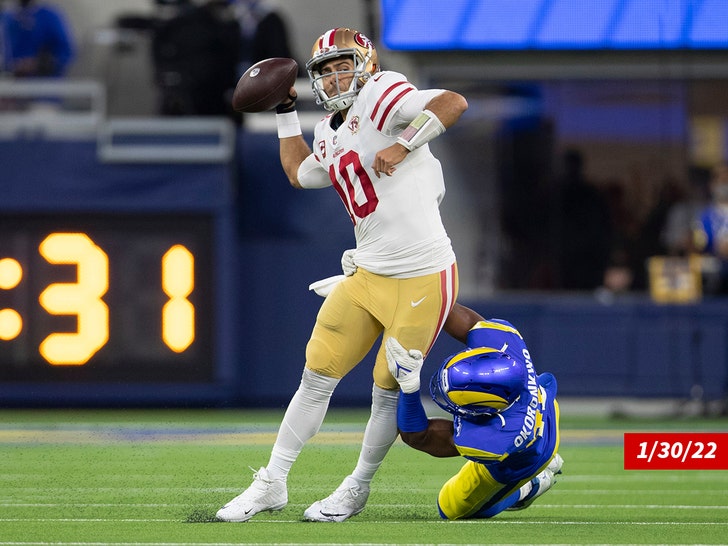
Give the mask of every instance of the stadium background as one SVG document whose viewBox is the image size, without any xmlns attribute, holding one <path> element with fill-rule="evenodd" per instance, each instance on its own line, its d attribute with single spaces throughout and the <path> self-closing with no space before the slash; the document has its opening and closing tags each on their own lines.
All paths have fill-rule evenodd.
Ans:
<svg viewBox="0 0 728 546">
<path fill-rule="evenodd" d="M 116 30 L 112 23 L 119 14 L 154 10 L 152 1 L 57 0 L 68 14 L 79 44 L 79 57 L 69 75 L 67 92 L 81 108 L 60 114 L 42 108 L 4 117 L 0 145 L 4 198 L 0 201 L 6 253 L 37 261 L 28 245 L 44 230 L 96 230 L 113 245 L 136 247 L 154 234 L 191 237 L 201 282 L 194 297 L 199 335 L 179 368 L 157 343 L 142 340 L 158 319 L 143 301 L 156 269 L 140 271 L 123 248 L 110 256 L 110 283 L 125 279 L 141 294 L 135 308 L 117 294 L 123 313 L 111 310 L 110 341 L 84 366 L 51 367 L 34 355 L 46 313 L 35 300 L 46 282 L 58 282 L 49 271 L 33 285 L 2 291 L 2 307 L 22 308 L 37 318 L 15 340 L 0 342 L 0 398 L 4 405 L 206 405 L 279 406 L 287 401 L 299 382 L 304 347 L 321 300 L 307 289 L 310 282 L 339 272 L 340 253 L 353 245 L 350 226 L 334 192 L 297 192 L 290 189 L 278 166 L 277 143 L 270 117 L 249 117 L 240 129 L 223 120 L 187 120 L 192 125 L 171 124 L 154 116 L 155 92 L 145 37 Z M 533 44 L 480 51 L 392 51 L 382 42 L 381 5 L 374 1 L 296 0 L 276 3 L 288 23 L 296 56 L 305 61 L 313 39 L 324 29 L 344 24 L 367 31 L 378 43 L 384 67 L 407 72 L 418 85 L 448 87 L 465 93 L 471 105 L 467 119 L 434 145 L 448 175 L 448 192 L 442 212 L 459 258 L 462 301 L 486 315 L 508 318 L 524 332 L 540 368 L 556 373 L 564 397 L 642 397 L 706 403 L 725 400 L 728 377 L 728 311 L 722 298 L 708 298 L 691 305 L 656 305 L 646 293 L 546 293 L 502 288 L 507 252 L 500 231 L 502 153 L 508 149 L 511 164 L 548 169 L 558 150 L 577 144 L 588 157 L 591 176 L 628 176 L 633 172 L 680 176 L 724 157 L 725 94 L 728 71 L 724 58 L 728 35 L 706 49 L 693 50 L 683 44 L 591 45 L 584 50 L 570 44 L 541 50 Z M 366 405 L 370 397 L 370 366 L 365 363 L 343 381 L 333 400 L 334 405 Z M 458 345 L 442 335 L 429 362 L 430 369 Z M 682 6 L 717 10 L 717 22 L 727 20 L 721 2 L 683 2 Z M 4 93 L 38 93 L 0 81 Z M 317 110 L 310 104 L 302 108 L 305 128 Z M 580 2 L 556 1 L 528 5 L 578 6 Z M 647 4 L 659 10 L 667 4 L 658 0 Z M 450 14 L 470 4 L 454 2 Z M 621 2 L 623 13 L 637 2 Z M 518 255 L 527 269 L 530 256 Z"/>
</svg>

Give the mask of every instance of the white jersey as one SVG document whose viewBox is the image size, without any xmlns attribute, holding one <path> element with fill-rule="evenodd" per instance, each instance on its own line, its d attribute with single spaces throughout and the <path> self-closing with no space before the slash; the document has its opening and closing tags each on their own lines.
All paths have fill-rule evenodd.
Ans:
<svg viewBox="0 0 728 546">
<path fill-rule="evenodd" d="M 422 111 L 429 100 L 443 91 L 439 90 L 418 91 L 402 74 L 386 71 L 375 74 L 363 87 L 347 114 L 347 118 L 336 131 L 331 127 L 332 113 L 315 126 L 313 146 L 315 157 L 329 175 L 353 222 L 356 241 L 355 265 L 376 274 L 400 278 L 407 278 L 439 272 L 455 263 L 455 256 L 440 217 L 439 206 L 445 192 L 442 170 L 439 162 L 425 145 L 409 153 L 390 176 L 377 177 L 372 168 L 376 153 L 392 145 L 407 125 Z M 300 183 L 307 186 L 305 178 Z M 321 185 L 314 182 L 310 186 Z"/>
</svg>

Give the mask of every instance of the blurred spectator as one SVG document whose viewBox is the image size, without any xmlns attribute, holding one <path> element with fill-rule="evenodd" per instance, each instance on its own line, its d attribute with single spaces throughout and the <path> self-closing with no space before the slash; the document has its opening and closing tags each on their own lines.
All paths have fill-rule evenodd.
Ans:
<svg viewBox="0 0 728 546">
<path fill-rule="evenodd" d="M 678 180 L 667 176 L 656 190 L 657 194 L 655 204 L 650 208 L 646 207 L 640 214 L 636 210 L 626 228 L 620 231 L 619 226 L 615 226 L 623 235 L 622 241 L 625 261 L 624 265 L 629 269 L 632 279 L 629 288 L 635 290 L 646 290 L 648 286 L 648 275 L 647 262 L 650 257 L 667 254 L 671 251 L 666 244 L 663 235 L 670 213 L 674 214 L 687 201 L 687 191 L 684 185 Z M 675 230 L 670 237 L 680 237 L 677 231 L 681 227 L 677 224 L 672 224 L 671 229 Z M 690 223 L 682 235 L 690 235 Z"/>
<path fill-rule="evenodd" d="M 663 254 L 673 256 L 687 256 L 695 251 L 693 236 L 694 221 L 705 204 L 705 198 L 698 198 L 695 191 L 689 186 L 682 184 L 676 189 L 675 200 L 666 213 L 659 237 L 660 244 Z"/>
<path fill-rule="evenodd" d="M 152 50 L 155 72 L 155 79 L 160 91 L 160 113 L 164 115 L 235 116 L 231 106 L 232 94 L 238 79 L 237 68 L 240 59 L 241 41 L 239 29 L 228 0 L 208 0 L 198 6 L 187 0 L 156 0 L 161 7 L 175 4 L 176 12 L 172 17 L 160 21 L 154 33 L 152 44 Z"/>
<path fill-rule="evenodd" d="M 696 249 L 711 257 L 715 257 L 715 265 L 713 269 L 708 268 L 708 276 L 705 288 L 707 292 L 728 294 L 728 164 L 722 163 L 714 167 L 710 182 L 710 188 L 711 202 L 702 210 L 696 223 L 694 237 Z"/>
<path fill-rule="evenodd" d="M 612 235 L 609 265 L 606 272 L 604 286 L 613 292 L 622 292 L 628 290 L 646 290 L 648 286 L 648 275 L 647 262 L 650 257 L 664 255 L 687 255 L 691 252 L 692 226 L 695 215 L 695 205 L 689 198 L 689 194 L 686 184 L 671 177 L 665 178 L 657 189 L 655 204 L 649 210 L 644 206 L 648 200 L 642 199 L 643 207 L 635 206 L 633 195 L 628 193 L 627 188 L 634 189 L 637 177 L 633 176 L 627 181 L 614 179 L 606 183 L 604 192 L 609 206 L 612 228 Z"/>
<path fill-rule="evenodd" d="M 602 285 L 609 258 L 611 225 L 606 201 L 600 191 L 588 181 L 584 173 L 584 161 L 581 151 L 571 149 L 563 154 L 563 174 L 557 181 L 557 198 L 554 202 L 555 247 L 554 252 L 557 261 L 561 288 L 569 290 L 594 290 Z"/>
<path fill-rule="evenodd" d="M 263 0 L 233 0 L 233 7 L 235 15 L 239 23 L 241 36 L 241 47 L 240 64 L 237 71 L 241 74 L 250 66 L 263 59 L 275 57 L 293 57 L 290 47 L 288 30 L 285 22 L 279 14 Z M 301 62 L 298 70 L 302 69 Z"/>
<path fill-rule="evenodd" d="M 639 221 L 630 204 L 624 182 L 615 178 L 605 183 L 604 192 L 609 213 L 610 223 L 609 259 L 604 278 L 604 287 L 610 291 L 618 293 L 628 290 L 633 287 L 635 266 L 636 242 L 640 238 L 639 227 Z"/>
<path fill-rule="evenodd" d="M 20 0 L 18 6 L 5 12 L 1 35 L 5 71 L 17 77 L 59 77 L 65 74 L 74 57 L 74 48 L 71 33 L 63 15 L 58 8 L 33 0 Z"/>
</svg>

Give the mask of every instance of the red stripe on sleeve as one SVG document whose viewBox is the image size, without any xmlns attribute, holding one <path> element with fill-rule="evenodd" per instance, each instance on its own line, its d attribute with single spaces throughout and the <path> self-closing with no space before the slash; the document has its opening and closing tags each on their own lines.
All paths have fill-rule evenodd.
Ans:
<svg viewBox="0 0 728 546">
<path fill-rule="evenodd" d="M 377 126 L 377 130 L 381 131 L 388 116 L 391 111 L 400 99 L 409 93 L 414 90 L 411 88 L 409 88 L 404 90 L 400 93 L 392 100 L 383 113 Z"/>
<path fill-rule="evenodd" d="M 384 119 L 386 119 L 386 115 L 397 101 L 408 92 L 414 90 L 410 83 L 405 81 L 400 81 L 387 88 L 382 94 L 376 104 L 370 116 L 371 121 L 377 125 L 379 131 L 383 125 Z M 384 117 L 380 119 L 379 123 L 376 122 L 376 118 L 379 110 L 386 101 L 388 96 L 396 90 L 397 88 L 403 85 L 410 87 L 391 99 L 392 102 L 385 106 Z"/>
</svg>

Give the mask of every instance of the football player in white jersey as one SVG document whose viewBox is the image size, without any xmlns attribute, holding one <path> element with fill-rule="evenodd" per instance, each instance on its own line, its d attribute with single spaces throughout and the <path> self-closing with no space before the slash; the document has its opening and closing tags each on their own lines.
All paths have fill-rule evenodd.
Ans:
<svg viewBox="0 0 728 546">
<path fill-rule="evenodd" d="M 456 122 L 468 106 L 463 96 L 448 90 L 419 90 L 400 73 L 381 71 L 376 50 L 367 36 L 347 28 L 334 28 L 316 39 L 307 68 L 318 103 L 331 112 L 314 129 L 313 151 L 303 138 L 295 107 L 296 90 L 276 109 L 281 163 L 290 183 L 297 188 L 320 188 L 334 186 L 354 226 L 356 245 L 352 258 L 357 271 L 340 282 L 324 300 L 306 349 L 306 361 L 301 382 L 287 409 L 267 465 L 256 472 L 251 486 L 220 509 L 216 516 L 223 521 L 245 522 L 260 511 L 282 509 L 287 503 L 287 475 L 306 442 L 319 431 L 331 396 L 339 381 L 363 359 L 380 336 L 397 338 L 406 346 L 428 354 L 457 298 L 458 280 L 455 256 L 440 217 L 439 206 L 445 191 L 442 169 L 427 144 Z M 372 479 L 398 434 L 396 412 L 399 385 L 389 372 L 383 345 L 379 348 L 374 366 L 371 414 L 365 430 L 361 452 L 355 469 L 329 497 L 313 503 L 304 513 L 304 520 L 341 522 L 365 509 Z"/>
</svg>

